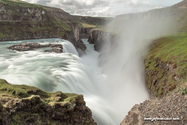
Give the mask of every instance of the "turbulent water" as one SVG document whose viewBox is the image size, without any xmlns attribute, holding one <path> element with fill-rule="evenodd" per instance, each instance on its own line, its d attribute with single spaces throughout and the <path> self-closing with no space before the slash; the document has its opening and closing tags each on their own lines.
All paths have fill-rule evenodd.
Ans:
<svg viewBox="0 0 187 125">
<path fill-rule="evenodd" d="M 143 101 L 149 97 L 145 89 L 139 90 L 141 95 L 135 94 L 134 91 L 138 91 L 137 88 L 142 85 L 135 86 L 132 81 L 131 84 L 125 83 L 124 88 L 121 88 L 118 83 L 113 83 L 113 85 L 108 85 L 107 82 L 109 78 L 104 74 L 102 74 L 102 69 L 98 67 L 98 61 L 99 53 L 93 50 L 93 45 L 88 44 L 87 39 L 83 39 L 83 42 L 87 45 L 86 55 L 79 58 L 77 51 L 69 41 L 58 39 L 41 39 L 37 40 L 14 41 L 6 42 L 0 42 L 0 78 L 5 79 L 9 82 L 13 84 L 24 84 L 37 87 L 43 90 L 52 92 L 59 91 L 70 93 L 74 93 L 83 94 L 86 102 L 86 105 L 92 110 L 94 118 L 99 125 L 116 125 L 120 123 L 130 109 L 135 103 L 139 103 Z M 50 48 L 45 48 L 23 52 L 19 52 L 6 49 L 9 46 L 16 44 L 24 43 L 27 42 L 34 42 L 44 44 L 51 43 L 55 43 L 62 44 L 64 53 L 59 54 L 55 53 L 46 53 L 42 51 Z"/>
</svg>

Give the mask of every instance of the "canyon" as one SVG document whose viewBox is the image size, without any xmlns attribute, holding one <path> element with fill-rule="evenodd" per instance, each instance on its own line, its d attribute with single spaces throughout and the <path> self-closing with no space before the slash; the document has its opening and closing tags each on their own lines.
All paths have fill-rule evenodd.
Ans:
<svg viewBox="0 0 187 125">
<path fill-rule="evenodd" d="M 104 28 L 82 27 L 79 25 L 80 21 L 95 21 L 96 24 L 103 25 L 103 20 L 98 19 L 94 19 L 90 17 L 73 16 L 60 9 L 54 8 L 22 2 L 13 2 L 9 0 L 2 0 L 0 3 L 0 41 L 10 41 L 49 38 L 59 38 L 69 40 L 76 48 L 80 56 L 85 54 L 86 47 L 80 38 L 88 38 L 89 43 L 94 45 L 94 49 L 100 53 L 98 65 L 102 68 L 102 73 L 106 74 L 109 78 L 107 82 L 110 84 L 115 83 L 121 88 L 120 95 L 122 103 L 119 105 L 123 105 L 123 90 L 125 78 L 129 80 L 131 84 L 136 83 L 141 83 L 139 84 L 135 84 L 134 90 L 142 94 L 145 98 L 142 97 L 143 100 L 147 99 L 146 91 L 145 87 L 149 91 L 151 100 L 147 100 L 140 104 L 133 107 L 126 116 L 120 116 L 125 118 L 121 123 L 121 125 L 132 124 L 143 124 L 141 123 L 150 124 L 142 120 L 145 117 L 151 116 L 154 117 L 158 116 L 158 112 L 152 115 L 149 110 L 152 105 L 160 107 L 164 107 L 165 102 L 169 103 L 170 99 L 173 103 L 169 107 L 174 110 L 175 109 L 174 105 L 178 105 L 180 107 L 185 106 L 185 101 L 180 100 L 186 100 L 186 96 L 180 95 L 178 93 L 179 89 L 183 83 L 183 78 L 175 72 L 176 65 L 174 63 L 165 61 L 157 57 L 151 58 L 145 53 L 150 52 L 150 48 L 155 48 L 158 46 L 156 42 L 160 40 L 158 37 L 175 33 L 182 33 L 186 32 L 186 27 L 187 19 L 185 18 L 187 10 L 187 1 L 185 0 L 177 4 L 170 7 L 153 10 L 136 14 L 117 15 L 115 19 L 108 19 L 107 24 Z M 82 97 L 79 95 L 70 101 L 70 103 L 76 103 L 76 108 L 70 109 L 71 115 L 73 111 L 82 117 L 80 118 L 75 113 L 76 120 L 72 121 L 73 117 L 66 116 L 70 121 L 63 120 L 67 123 L 76 124 L 96 124 L 92 118 L 91 111 L 86 107 Z M 180 122 L 182 125 L 186 121 L 184 113 L 180 110 L 173 113 L 181 114 L 181 118 Z M 55 111 L 50 112 L 58 117 L 65 115 Z M 36 93 L 32 96 L 41 102 L 42 99 L 46 100 L 46 98 L 40 97 L 35 97 Z M 131 82 L 134 74 L 138 74 L 142 74 L 135 77 L 137 78 L 135 82 Z M 3 124 L 11 122 L 5 118 L 1 120 Z M 17 101 L 9 99 L 3 105 Z M 136 89 L 139 85 L 145 86 L 142 90 Z M 166 79 L 167 75 L 171 76 L 172 82 Z M 120 75 L 119 79 L 112 79 L 119 73 Z M 6 107 L 1 106 L 1 110 L 3 114 Z M 57 110 L 59 110 L 67 105 L 62 102 L 58 101 L 60 103 L 65 104 Z M 60 119 L 56 118 L 54 122 L 59 123 Z M 116 86 L 112 89 L 115 93 L 117 88 Z M 27 97 L 22 100 L 29 100 L 31 97 Z M 121 60 L 126 57 L 129 61 Z M 117 68 L 111 66 L 111 64 L 116 65 Z M 179 105 L 175 99 L 179 99 Z M 85 110 L 88 116 L 84 116 Z M 31 119 L 37 119 L 34 115 Z M 170 124 L 166 120 L 165 124 Z M 11 115 L 6 114 L 7 118 Z M 130 55 L 126 55 L 126 53 L 130 53 Z M 18 102 L 22 102 L 21 98 Z M 161 102 L 161 106 L 157 104 Z M 147 116 L 143 115 L 147 112 Z M 162 112 L 162 115 L 167 115 Z M 115 70 L 119 68 L 119 71 Z M 81 120 L 85 118 L 87 120 Z M 67 103 L 68 108 L 69 103 Z M 45 116 L 41 118 L 44 119 Z"/>
</svg>

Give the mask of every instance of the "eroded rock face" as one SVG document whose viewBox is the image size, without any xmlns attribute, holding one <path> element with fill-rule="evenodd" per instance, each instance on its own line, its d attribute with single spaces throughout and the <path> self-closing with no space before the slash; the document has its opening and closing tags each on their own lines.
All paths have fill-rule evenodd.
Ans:
<svg viewBox="0 0 187 125">
<path fill-rule="evenodd" d="M 175 73 L 176 65 L 172 64 L 166 63 L 163 62 L 158 59 L 153 60 L 155 61 L 149 61 L 145 60 L 145 72 L 146 84 L 148 89 L 150 93 L 152 98 L 157 97 L 161 98 L 162 97 L 166 95 L 170 92 L 174 90 L 176 88 L 177 84 L 170 81 L 168 77 L 169 75 L 173 74 L 173 76 L 174 77 L 170 78 L 177 82 L 180 82 L 182 79 L 182 77 L 176 75 Z M 151 69 L 151 65 L 152 67 L 153 65 L 156 70 Z"/>
<path fill-rule="evenodd" d="M 4 80 L 0 80 L 0 124 L 3 125 L 8 125 L 13 124 L 15 123 L 24 125 L 28 124 L 37 125 L 41 124 L 48 125 L 63 125 L 67 124 L 76 125 L 96 125 L 96 124 L 93 119 L 92 116 L 91 110 L 87 107 L 85 106 L 85 102 L 82 95 L 70 94 L 65 94 L 59 91 L 54 93 L 48 93 L 34 87 L 32 87 L 24 85 L 13 85 L 9 84 Z"/>
<path fill-rule="evenodd" d="M 80 28 L 79 30 L 80 38 L 82 38 L 83 40 L 83 38 L 87 39 L 89 37 L 90 33 L 93 28 Z"/>
<path fill-rule="evenodd" d="M 19 51 L 27 51 L 32 50 L 38 48 L 42 48 L 49 47 L 53 48 L 50 50 L 45 50 L 45 52 L 52 52 L 59 53 L 63 53 L 63 48 L 61 44 L 47 44 L 43 45 L 36 43 L 21 43 L 23 44 L 14 45 L 7 48 L 9 49 Z"/>
</svg>

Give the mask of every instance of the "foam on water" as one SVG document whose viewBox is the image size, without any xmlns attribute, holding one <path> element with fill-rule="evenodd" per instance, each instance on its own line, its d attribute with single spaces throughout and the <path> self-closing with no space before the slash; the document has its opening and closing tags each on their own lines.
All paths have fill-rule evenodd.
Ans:
<svg viewBox="0 0 187 125">
<path fill-rule="evenodd" d="M 4 42 L 0 43 L 0 78 L 5 79 L 9 82 L 13 84 L 24 84 L 37 87 L 46 91 L 52 91 L 50 92 L 60 91 L 68 93 L 74 93 L 83 94 L 87 105 L 92 111 L 94 118 L 99 125 L 115 125 L 119 124 L 126 114 L 126 110 L 130 110 L 130 109 L 134 103 L 141 101 L 136 99 L 137 94 L 133 95 L 133 85 L 126 84 L 125 88 L 120 88 L 117 83 L 121 81 L 114 82 L 112 86 L 107 83 L 108 79 L 106 75 L 102 73 L 102 69 L 98 65 L 98 61 L 99 53 L 93 50 L 93 45 L 88 44 L 87 39 L 83 40 L 87 47 L 86 54 L 79 59 L 78 54 L 74 47 L 69 41 L 58 39 L 42 39 L 38 40 L 33 40 Z M 59 53 L 47 53 L 43 52 L 43 49 L 29 51 L 23 52 L 18 52 L 6 49 L 6 47 L 16 44 L 24 43 L 25 42 L 35 42 L 43 44 L 52 43 L 62 44 L 65 53 L 57 54 Z M 128 104 L 127 109 L 125 102 L 121 103 L 119 99 L 128 101 L 132 100 L 131 105 L 126 102 Z M 141 100 L 146 99 L 145 95 L 141 95 L 143 96 Z M 125 96 L 122 94 L 126 94 Z M 121 107 L 121 111 L 119 110 Z M 131 99 L 134 98 L 134 100 Z"/>
</svg>

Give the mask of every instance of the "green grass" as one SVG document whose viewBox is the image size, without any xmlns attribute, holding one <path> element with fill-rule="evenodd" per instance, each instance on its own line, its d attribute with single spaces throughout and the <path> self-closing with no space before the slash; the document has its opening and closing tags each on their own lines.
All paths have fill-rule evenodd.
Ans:
<svg viewBox="0 0 187 125">
<path fill-rule="evenodd" d="M 176 75 L 184 78 L 185 79 L 186 79 L 187 73 L 187 68 L 186 70 L 187 64 L 187 36 L 170 36 L 168 37 L 167 37 L 156 40 L 154 44 L 150 49 L 149 53 L 150 53 L 147 58 L 150 60 L 152 60 L 156 58 L 160 59 L 162 62 L 167 63 L 174 64 L 175 68 L 176 66 L 176 71 L 174 72 L 178 73 Z"/>
<path fill-rule="evenodd" d="M 56 20 L 59 25 L 60 26 L 66 31 L 71 31 L 71 28 L 66 24 L 64 24 L 66 23 L 56 18 Z"/>
<path fill-rule="evenodd" d="M 66 99 L 67 102 L 68 99 L 72 99 L 72 97 L 76 97 L 78 95 L 73 93 L 72 94 L 66 93 L 68 94 L 65 94 L 59 91 L 54 93 L 50 92 L 46 92 L 35 87 L 24 85 L 16 85 L 8 84 L 7 81 L 0 79 L 0 97 L 4 97 L 19 98 L 24 98 L 31 97 L 33 95 L 38 95 L 44 100 L 49 103 L 51 101 L 56 101 L 56 97 L 60 97 L 59 96 L 63 99 Z"/>
<path fill-rule="evenodd" d="M 85 28 L 93 28 L 98 26 L 96 25 L 86 23 L 82 23 L 82 26 Z"/>
<path fill-rule="evenodd" d="M 146 80 L 148 85 L 148 88 L 153 95 L 157 97 L 161 97 L 171 92 L 176 88 L 177 88 L 183 83 L 187 81 L 187 48 L 187 35 L 182 34 L 174 35 L 161 38 L 155 40 L 150 48 L 148 53 L 146 57 L 145 66 L 148 76 L 146 76 Z M 169 66 L 166 65 L 170 65 L 170 70 L 169 69 L 168 70 Z M 157 80 L 155 83 L 152 81 Z M 158 64 L 161 62 L 162 64 Z M 156 66 L 157 64 L 160 65 Z"/>
<path fill-rule="evenodd" d="M 179 94 L 183 95 L 187 95 L 187 89 L 185 88 L 180 88 L 179 93 Z"/>
</svg>

